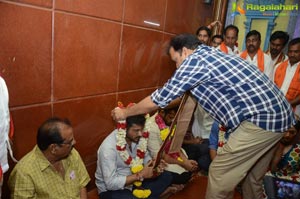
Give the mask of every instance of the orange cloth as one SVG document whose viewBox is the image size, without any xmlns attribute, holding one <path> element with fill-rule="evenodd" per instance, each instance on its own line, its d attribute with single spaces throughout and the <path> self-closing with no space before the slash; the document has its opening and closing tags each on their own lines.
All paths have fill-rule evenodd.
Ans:
<svg viewBox="0 0 300 199">
<path fill-rule="evenodd" d="M 280 63 L 284 61 L 285 57 L 283 53 L 281 53 L 276 62 L 274 65 L 275 66 Z"/>
<path fill-rule="evenodd" d="M 225 53 L 228 54 L 228 50 L 226 45 L 223 41 L 220 45 L 220 50 Z"/>
<path fill-rule="evenodd" d="M 287 94 L 286 92 L 286 97 L 288 101 L 294 100 L 299 94 L 300 96 L 300 64 L 298 64 L 296 71 L 288 89 Z M 276 70 L 274 74 L 274 81 L 276 85 L 280 88 L 281 88 L 282 84 L 283 84 L 286 73 L 286 72 L 288 65 L 288 60 L 287 60 L 283 62 L 276 68 Z"/>
<path fill-rule="evenodd" d="M 258 67 L 260 70 L 260 71 L 264 72 L 264 52 L 259 48 L 257 52 L 257 59 Z M 246 60 L 248 54 L 247 50 L 246 50 L 242 52 L 240 56 L 242 58 Z"/>
</svg>

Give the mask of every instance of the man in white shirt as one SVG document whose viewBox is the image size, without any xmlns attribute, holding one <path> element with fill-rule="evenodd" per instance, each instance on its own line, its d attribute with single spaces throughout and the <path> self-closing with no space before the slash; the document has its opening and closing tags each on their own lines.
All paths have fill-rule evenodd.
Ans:
<svg viewBox="0 0 300 199">
<path fill-rule="evenodd" d="M 9 137 L 10 121 L 9 108 L 8 104 L 9 100 L 8 91 L 5 82 L 1 76 L 0 77 L 0 199 L 1 197 L 1 190 L 3 182 L 3 175 L 9 168 L 7 156 L 7 149 L 9 146 Z"/>
<path fill-rule="evenodd" d="M 240 56 L 241 57 L 246 60 L 250 63 L 256 66 L 260 69 L 260 71 L 264 73 L 272 80 L 273 76 L 273 69 L 271 65 L 271 60 L 270 56 L 265 53 L 260 49 L 261 39 L 261 35 L 258 31 L 254 30 L 251 31 L 246 34 L 246 50 L 241 53 Z"/>
<path fill-rule="evenodd" d="M 266 53 L 271 57 L 271 66 L 275 67 L 278 64 L 288 59 L 288 57 L 284 54 L 283 50 L 285 46 L 288 42 L 289 40 L 289 36 L 286 32 L 280 31 L 276 31 L 271 35 L 270 40 L 269 49 Z"/>
<path fill-rule="evenodd" d="M 149 125 L 148 130 L 149 132 L 148 149 L 152 157 L 155 158 L 161 147 L 161 146 L 170 132 L 170 127 L 172 123 L 175 118 L 176 112 L 178 111 L 178 107 L 168 107 L 170 108 L 161 109 L 151 117 L 149 119 Z M 178 155 L 182 159 L 177 159 L 171 156 L 166 153 L 163 156 L 164 160 L 168 163 L 165 170 L 170 172 L 172 176 L 172 184 L 169 188 L 173 192 L 180 191 L 191 178 L 193 172 L 198 169 L 196 161 L 189 159 L 187 155 L 182 148 Z"/>
<path fill-rule="evenodd" d="M 285 95 L 287 99 L 294 109 L 294 110 L 298 108 L 299 110 L 300 98 L 300 38 L 296 38 L 292 40 L 291 40 L 288 46 L 288 60 L 283 62 L 280 64 L 276 65 L 274 73 L 274 81 L 275 83 Z"/>
<path fill-rule="evenodd" d="M 222 51 L 227 54 L 231 54 L 235 55 L 239 54 L 239 51 L 236 45 L 237 43 L 239 30 L 236 26 L 232 25 L 229 25 L 225 28 L 224 33 L 224 42 L 223 42 L 216 48 Z"/>
<path fill-rule="evenodd" d="M 134 115 L 136 116 L 127 117 L 125 121 L 119 122 L 116 129 L 107 136 L 100 146 L 97 153 L 98 158 L 97 163 L 97 167 L 95 175 L 98 192 L 101 199 L 112 199 L 116 198 L 129 199 L 135 198 L 142 194 L 144 198 L 153 199 L 157 199 L 167 188 L 171 184 L 172 176 L 169 172 L 163 172 L 165 165 L 163 161 L 161 161 L 158 167 L 157 174 L 154 173 L 152 157 L 151 157 L 147 148 L 149 135 L 148 128 L 148 121 L 145 126 L 145 119 L 144 115 Z M 140 185 L 144 190 L 140 189 Z"/>
<path fill-rule="evenodd" d="M 183 147 L 187 153 L 190 159 L 193 159 L 197 161 L 199 169 L 205 172 L 207 172 L 209 168 L 211 161 L 209 153 L 209 138 L 213 122 L 214 122 L 213 118 L 199 105 L 198 104 L 194 112 L 191 130 L 191 133 L 187 133 L 183 142 Z"/>
</svg>

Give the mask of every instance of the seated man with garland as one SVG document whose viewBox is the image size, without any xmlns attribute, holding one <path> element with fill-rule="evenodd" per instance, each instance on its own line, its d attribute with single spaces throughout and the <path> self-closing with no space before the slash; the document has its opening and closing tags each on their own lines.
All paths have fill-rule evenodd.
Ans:
<svg viewBox="0 0 300 199">
<path fill-rule="evenodd" d="M 174 120 L 178 107 L 176 106 L 168 108 L 161 109 L 152 116 L 149 120 L 149 133 L 150 133 L 148 145 L 148 149 L 152 157 L 156 157 L 163 143 L 170 132 L 169 128 Z M 194 160 L 189 160 L 183 148 L 176 159 L 171 155 L 170 155 L 165 151 L 163 156 L 164 160 L 168 163 L 165 170 L 171 173 L 173 177 L 172 181 L 172 185 L 169 187 L 170 193 L 175 193 L 183 189 L 186 183 L 191 179 L 193 172 L 198 169 L 197 162 Z"/>
<path fill-rule="evenodd" d="M 156 170 L 153 169 L 153 161 L 147 149 L 149 134 L 149 128 L 144 115 L 137 115 L 126 118 L 126 121 L 119 121 L 115 130 L 103 141 L 98 150 L 97 170 L 95 175 L 98 192 L 101 199 L 109 199 L 120 198 L 124 199 L 141 198 L 158 199 L 163 192 L 168 188 L 171 183 L 172 177 L 170 173 L 164 171 L 165 163 L 161 160 Z"/>
<path fill-rule="evenodd" d="M 202 175 L 207 175 L 211 161 L 209 150 L 209 138 L 214 120 L 200 105 L 196 105 L 198 106 L 196 107 L 188 129 L 186 133 L 184 138 L 182 147 L 186 152 L 189 158 L 194 160 L 198 163 L 198 167 Z"/>
</svg>

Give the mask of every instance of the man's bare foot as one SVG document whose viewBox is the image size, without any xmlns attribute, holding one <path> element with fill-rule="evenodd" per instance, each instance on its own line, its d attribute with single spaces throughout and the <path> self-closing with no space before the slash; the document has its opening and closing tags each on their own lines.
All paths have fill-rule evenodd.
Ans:
<svg viewBox="0 0 300 199">
<path fill-rule="evenodd" d="M 173 184 L 167 188 L 160 196 L 160 199 L 166 199 L 170 197 L 172 195 L 178 192 L 179 191 L 183 190 L 185 186 L 184 184 Z"/>
<path fill-rule="evenodd" d="M 172 193 L 175 193 L 184 189 L 185 185 L 183 184 L 173 184 L 169 187 L 176 188 L 174 190 L 176 191 Z"/>
</svg>

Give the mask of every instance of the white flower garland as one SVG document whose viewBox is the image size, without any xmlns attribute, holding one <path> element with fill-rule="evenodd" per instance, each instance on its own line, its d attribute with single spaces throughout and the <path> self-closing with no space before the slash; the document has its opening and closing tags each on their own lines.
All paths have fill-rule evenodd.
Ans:
<svg viewBox="0 0 300 199">
<path fill-rule="evenodd" d="M 220 124 L 219 125 L 218 143 L 218 146 L 217 153 L 221 153 L 220 152 L 224 145 L 227 141 L 227 139 L 225 137 L 226 132 L 226 128 L 224 127 Z"/>
<path fill-rule="evenodd" d="M 120 155 L 120 156 L 125 163 L 131 167 L 137 166 L 139 165 L 143 165 L 144 156 L 145 156 L 147 150 L 147 146 L 149 135 L 149 114 L 146 115 L 146 120 L 143 134 L 139 141 L 137 149 L 137 154 L 135 158 L 131 157 L 126 149 L 127 142 L 126 141 L 126 123 L 123 119 L 123 121 L 119 121 L 118 127 L 117 138 L 117 149 Z"/>
<path fill-rule="evenodd" d="M 121 158 L 125 163 L 131 167 L 131 172 L 134 174 L 140 172 L 143 168 L 143 161 L 147 150 L 147 146 L 149 135 L 149 128 L 150 130 L 149 119 L 150 117 L 148 113 L 145 117 L 146 119 L 144 130 L 144 131 L 141 138 L 140 139 L 138 144 L 136 157 L 134 159 L 131 157 L 126 149 L 126 145 L 127 143 L 125 137 L 126 139 L 126 123 L 124 120 L 119 122 L 118 124 L 117 141 L 116 147 L 119 153 Z M 148 198 L 151 193 L 151 189 L 136 189 L 134 190 L 133 191 L 133 195 L 138 198 Z M 135 181 L 134 184 L 135 186 L 139 187 L 143 184 L 140 182 L 144 179 L 140 179 L 140 181 Z"/>
</svg>

